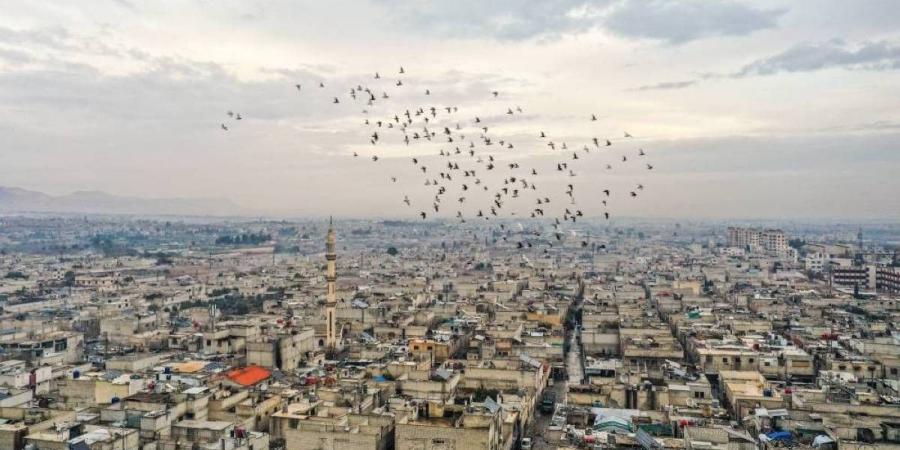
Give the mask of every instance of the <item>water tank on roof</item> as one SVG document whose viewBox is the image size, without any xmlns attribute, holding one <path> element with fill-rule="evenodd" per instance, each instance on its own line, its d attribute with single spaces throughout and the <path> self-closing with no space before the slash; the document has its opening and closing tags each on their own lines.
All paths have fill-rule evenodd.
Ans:
<svg viewBox="0 0 900 450">
<path fill-rule="evenodd" d="M 120 402 L 120 398 L 116 396 L 115 396 L 111 398 L 111 404 L 116 404 Z"/>
<path fill-rule="evenodd" d="M 72 374 L 73 379 L 79 379 L 81 374 L 79 370 L 74 370 Z"/>
<path fill-rule="evenodd" d="M 164 368 L 164 373 L 167 374 L 171 373 L 171 367 L 167 366 L 165 367 Z"/>
</svg>

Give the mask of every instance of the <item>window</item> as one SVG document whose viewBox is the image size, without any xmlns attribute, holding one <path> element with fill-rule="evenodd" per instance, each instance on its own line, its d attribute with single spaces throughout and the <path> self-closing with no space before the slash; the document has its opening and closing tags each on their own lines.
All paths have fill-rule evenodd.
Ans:
<svg viewBox="0 0 900 450">
<path fill-rule="evenodd" d="M 692 394 L 694 394 L 694 398 L 701 399 L 705 398 L 705 392 L 697 391 L 696 391 Z"/>
<path fill-rule="evenodd" d="M 891 368 L 890 370 L 890 374 L 893 375 L 897 375 L 898 373 L 898 368 Z"/>
<path fill-rule="evenodd" d="M 292 429 L 297 429 L 299 425 L 299 419 L 290 419 L 290 423 L 289 424 Z"/>
<path fill-rule="evenodd" d="M 210 339 L 207 339 L 206 342 L 206 346 L 208 346 L 208 347 L 212 345 L 212 343 Z"/>
<path fill-rule="evenodd" d="M 753 364 L 755 361 L 755 359 L 753 358 L 749 358 L 748 362 L 751 364 Z"/>
<path fill-rule="evenodd" d="M 712 363 L 713 361 L 713 357 L 711 355 L 707 355 L 706 358 L 705 357 L 707 363 Z"/>
<path fill-rule="evenodd" d="M 728 364 L 728 358 L 723 356 L 722 361 L 724 364 Z"/>
</svg>

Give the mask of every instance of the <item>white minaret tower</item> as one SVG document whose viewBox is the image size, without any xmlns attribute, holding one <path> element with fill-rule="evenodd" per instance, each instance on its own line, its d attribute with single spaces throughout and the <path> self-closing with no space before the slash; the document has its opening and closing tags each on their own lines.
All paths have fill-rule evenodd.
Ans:
<svg viewBox="0 0 900 450">
<path fill-rule="evenodd" d="M 327 286 L 326 303 L 326 346 L 330 349 L 334 349 L 338 347 L 335 312 L 336 302 L 336 254 L 335 249 L 336 239 L 333 227 L 333 222 L 330 218 L 327 234 L 326 243 L 326 258 L 327 262 L 326 275 Z"/>
</svg>

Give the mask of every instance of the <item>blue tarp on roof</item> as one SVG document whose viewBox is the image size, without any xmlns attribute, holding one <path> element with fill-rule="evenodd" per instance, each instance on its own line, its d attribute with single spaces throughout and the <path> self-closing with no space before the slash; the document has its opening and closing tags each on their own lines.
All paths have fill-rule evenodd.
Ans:
<svg viewBox="0 0 900 450">
<path fill-rule="evenodd" d="M 779 441 L 788 441 L 792 440 L 792 433 L 788 431 L 776 431 L 765 434 L 770 440 Z"/>
</svg>

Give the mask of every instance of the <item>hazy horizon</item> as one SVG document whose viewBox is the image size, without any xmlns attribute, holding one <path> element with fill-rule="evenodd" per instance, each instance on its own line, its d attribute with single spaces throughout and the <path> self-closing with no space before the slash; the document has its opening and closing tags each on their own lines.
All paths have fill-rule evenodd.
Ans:
<svg viewBox="0 0 900 450">
<path fill-rule="evenodd" d="M 145 198 L 222 198 L 272 217 L 415 217 L 401 202 L 405 194 L 424 202 L 430 198 L 409 158 L 434 158 L 439 146 L 385 145 L 376 164 L 364 159 L 373 153 L 359 108 L 349 102 L 330 104 L 351 85 L 392 84 L 403 65 L 405 90 L 383 114 L 418 105 L 459 106 L 460 115 L 490 117 L 497 131 L 516 141 L 516 151 L 497 158 L 543 168 L 533 182 L 560 193 L 571 179 L 550 177 L 558 156 L 545 151 L 534 130 L 542 130 L 577 149 L 593 136 L 620 138 L 626 130 L 635 138 L 615 141 L 615 152 L 645 149 L 655 165 L 652 175 L 637 166 L 603 170 L 616 153 L 588 155 L 579 161 L 577 206 L 588 216 L 601 215 L 598 192 L 605 188 L 625 193 L 639 183 L 646 186 L 639 198 L 610 200 L 616 216 L 638 218 L 895 220 L 900 217 L 900 111 L 896 99 L 900 90 L 900 4 L 884 1 L 795 3 L 786 1 L 612 0 L 583 1 L 401 2 L 390 0 L 319 2 L 184 2 L 177 5 L 112 0 L 72 3 L 3 1 L 0 35 L 0 185 L 62 195 L 82 190 Z M 245 118 L 225 133 L 219 127 L 231 109 Z M 507 121 L 502 111 L 519 106 L 525 112 Z"/>
</svg>

